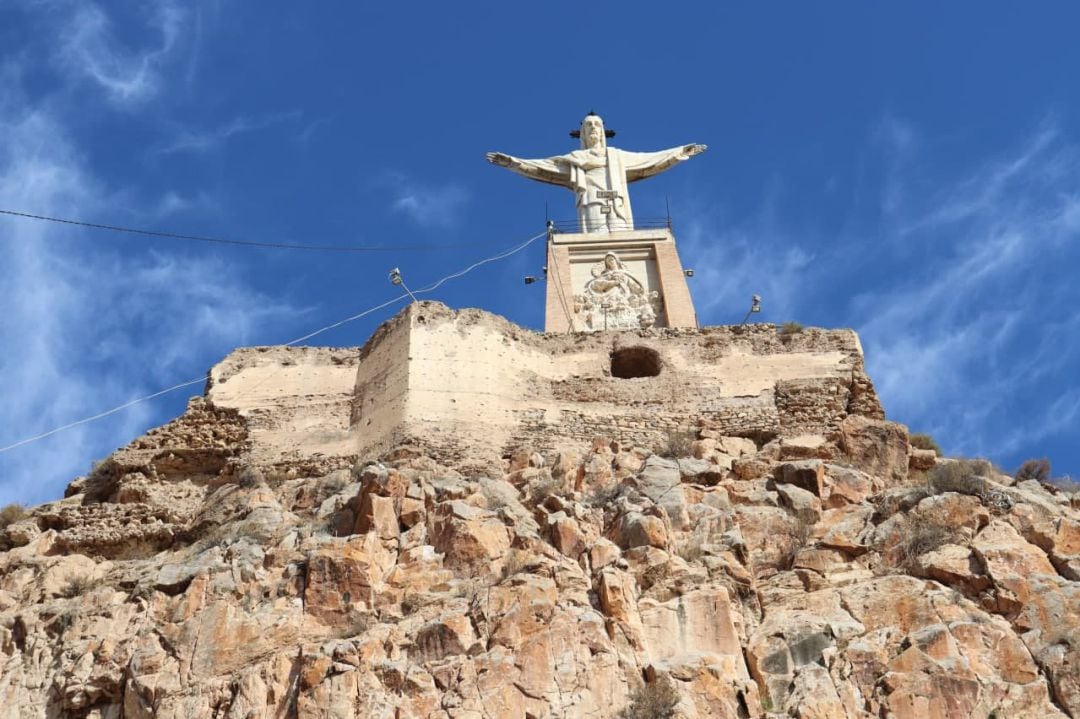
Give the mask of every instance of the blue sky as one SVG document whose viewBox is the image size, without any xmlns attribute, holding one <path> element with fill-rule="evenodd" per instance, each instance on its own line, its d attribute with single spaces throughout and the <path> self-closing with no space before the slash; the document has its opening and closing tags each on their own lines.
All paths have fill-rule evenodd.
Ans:
<svg viewBox="0 0 1080 719">
<path fill-rule="evenodd" d="M 320 244 L 445 245 L 447 250 L 341 255 L 176 243 L 0 216 L 0 447 L 204 373 L 235 346 L 282 343 L 396 296 L 385 275 L 396 265 L 416 287 L 540 232 L 546 216 L 572 218 L 572 196 L 485 164 L 489 149 L 535 158 L 573 149 L 568 133 L 593 108 L 619 133 L 613 145 L 648 151 L 691 142 L 708 143 L 709 152 L 633 189 L 636 217 L 662 216 L 669 200 L 683 262 L 697 271 L 691 289 L 704 324 L 737 323 L 755 292 L 765 298 L 761 320 L 858 329 L 869 367 L 890 417 L 935 436 L 948 453 L 987 456 L 1009 469 L 1028 457 L 1048 456 L 1059 474 L 1080 475 L 1080 285 L 1080 95 L 1077 91 L 1079 9 L 1061 1 L 1033 7 L 1001 2 L 913 3 L 339 3 L 0 1 L 0 208 L 227 238 Z M 57 498 L 69 480 L 146 429 L 179 414 L 192 391 L 186 389 L 0 455 L 0 503 Z M 520 282 L 545 263 L 541 244 L 444 285 L 433 297 L 456 307 L 480 306 L 531 328 L 542 326 L 543 287 Z M 320 344 L 359 345 L 396 306 L 319 336 Z"/>
</svg>

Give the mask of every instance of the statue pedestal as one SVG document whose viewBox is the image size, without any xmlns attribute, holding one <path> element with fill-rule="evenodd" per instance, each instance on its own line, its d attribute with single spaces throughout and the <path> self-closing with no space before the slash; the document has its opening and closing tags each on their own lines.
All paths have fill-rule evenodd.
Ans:
<svg viewBox="0 0 1080 719">
<path fill-rule="evenodd" d="M 572 332 L 651 327 L 697 327 L 697 318 L 671 229 L 661 228 L 602 233 L 550 233 L 548 242 L 545 332 Z M 615 254 L 616 261 L 606 257 Z"/>
</svg>

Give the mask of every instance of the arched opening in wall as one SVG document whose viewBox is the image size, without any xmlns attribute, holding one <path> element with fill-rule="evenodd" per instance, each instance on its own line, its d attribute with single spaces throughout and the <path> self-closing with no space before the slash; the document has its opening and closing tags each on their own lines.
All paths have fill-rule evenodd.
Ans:
<svg viewBox="0 0 1080 719">
<path fill-rule="evenodd" d="M 660 354 L 651 348 L 638 346 L 618 349 L 611 352 L 611 373 L 613 377 L 627 379 L 634 378 L 659 376 L 661 369 Z"/>
</svg>

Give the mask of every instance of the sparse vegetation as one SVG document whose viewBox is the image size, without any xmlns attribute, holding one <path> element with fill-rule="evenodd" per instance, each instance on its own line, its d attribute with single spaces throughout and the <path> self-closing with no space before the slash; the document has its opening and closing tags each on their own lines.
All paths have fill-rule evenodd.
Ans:
<svg viewBox="0 0 1080 719">
<path fill-rule="evenodd" d="M 452 591 L 452 596 L 457 597 L 465 598 L 471 603 L 482 593 L 488 590 L 488 584 L 479 578 L 475 577 L 464 578 L 457 582 Z"/>
<path fill-rule="evenodd" d="M 932 493 L 929 487 L 929 478 L 925 477 L 923 481 L 917 485 L 895 491 L 884 493 L 872 499 L 876 509 L 873 519 L 875 524 L 899 512 L 913 507 Z"/>
<path fill-rule="evenodd" d="M 692 445 L 696 438 L 696 433 L 688 430 L 671 430 L 656 449 L 655 453 L 662 457 L 671 458 L 689 457 L 692 453 Z"/>
<path fill-rule="evenodd" d="M 786 339 L 804 331 L 804 327 L 801 323 L 794 321 L 788 321 L 779 327 L 777 331 L 781 338 Z"/>
<path fill-rule="evenodd" d="M 694 536 L 678 546 L 677 553 L 683 560 L 690 563 L 698 561 L 705 555 L 705 548 L 703 538 Z"/>
<path fill-rule="evenodd" d="M 494 486 L 486 484 L 481 487 L 481 493 L 485 499 L 488 509 L 492 511 L 497 511 L 508 505 L 505 496 Z"/>
<path fill-rule="evenodd" d="M 940 519 L 927 513 L 912 512 L 908 514 L 901 534 L 902 538 L 894 549 L 895 565 L 908 572 L 915 571 L 919 557 L 948 544 L 958 543 L 962 538 L 961 527 L 947 524 Z"/>
<path fill-rule="evenodd" d="M 793 524 L 789 525 L 784 535 L 779 538 L 782 549 L 782 554 L 777 568 L 784 571 L 792 570 L 799 551 L 807 545 L 811 531 L 811 523 L 796 515 L 793 519 Z"/>
<path fill-rule="evenodd" d="M 931 435 L 926 433 L 916 433 L 909 436 L 909 442 L 911 446 L 917 449 L 928 450 L 933 450 L 937 456 L 942 456 L 942 451 L 939 445 Z"/>
<path fill-rule="evenodd" d="M 876 509 L 874 522 L 879 522 L 902 511 L 910 510 L 927 497 L 948 492 L 952 492 L 974 496 L 986 501 L 994 494 L 993 485 L 986 479 L 999 473 L 992 463 L 984 459 L 971 460 L 947 460 L 937 463 L 933 469 L 925 473 L 912 473 L 910 486 L 879 495 L 873 499 Z"/>
<path fill-rule="evenodd" d="M 549 497 L 561 494 L 562 486 L 562 482 L 551 477 L 545 477 L 535 482 L 529 486 L 529 495 L 533 504 L 539 504 Z"/>
<path fill-rule="evenodd" d="M 675 708 L 679 701 L 679 693 L 671 679 L 664 676 L 658 676 L 655 681 L 643 685 L 631 695 L 630 702 L 617 716 L 621 719 L 672 719 L 675 715 Z"/>
<path fill-rule="evenodd" d="M 527 568 L 531 556 L 529 552 L 515 548 L 510 550 L 501 572 L 501 576 L 503 580 L 520 573 Z"/>
<path fill-rule="evenodd" d="M 24 505 L 16 503 L 5 505 L 0 511 L 0 530 L 8 526 L 27 517 L 28 513 Z"/>
<path fill-rule="evenodd" d="M 60 592 L 60 596 L 66 598 L 72 598 L 84 595 L 89 592 L 97 586 L 99 582 L 88 576 L 77 576 L 70 579 Z"/>
<path fill-rule="evenodd" d="M 1046 482 L 1050 480 L 1051 476 L 1051 464 L 1048 458 L 1042 458 L 1038 459 L 1029 459 L 1023 462 L 1017 470 L 1015 474 L 1015 480 L 1022 481 L 1035 480 L 1041 482 Z"/>
<path fill-rule="evenodd" d="M 265 483 L 270 487 L 276 489 L 285 482 L 293 478 L 285 467 L 272 467 L 265 474 Z"/>
<path fill-rule="evenodd" d="M 946 492 L 954 492 L 976 496 L 982 496 L 986 489 L 986 478 L 992 477 L 997 473 L 992 463 L 984 459 L 974 459 L 972 460 L 956 460 L 937 464 L 928 475 L 928 488 L 932 494 L 938 494 Z"/>
<path fill-rule="evenodd" d="M 237 483 L 241 488 L 250 489 L 265 485 L 266 481 L 264 476 L 258 468 L 249 466 L 241 469 L 237 477 Z"/>
<path fill-rule="evenodd" d="M 1080 493 L 1080 480 L 1075 479 L 1070 476 L 1061 476 L 1050 481 L 1061 491 L 1071 493 Z"/>
<path fill-rule="evenodd" d="M 586 494 L 583 502 L 588 506 L 596 508 L 604 508 L 611 504 L 619 496 L 621 489 L 621 485 L 616 483 L 606 485 L 593 485 Z"/>
</svg>

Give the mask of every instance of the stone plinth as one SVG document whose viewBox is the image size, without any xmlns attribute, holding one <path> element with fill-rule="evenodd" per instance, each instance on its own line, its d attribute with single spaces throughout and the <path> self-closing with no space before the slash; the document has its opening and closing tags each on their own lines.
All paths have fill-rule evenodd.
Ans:
<svg viewBox="0 0 1080 719">
<path fill-rule="evenodd" d="M 548 243 L 545 331 L 550 332 L 593 331 L 607 329 L 633 329 L 643 327 L 697 328 L 697 321 L 685 276 L 670 228 L 605 233 L 552 233 Z M 606 283 L 608 291 L 595 291 L 594 277 L 602 281 L 607 273 L 614 279 Z M 621 267 L 604 268 L 606 253 L 613 253 Z M 632 306 L 624 306 L 622 296 L 630 297 Z M 623 276 L 625 288 L 616 286 Z"/>
</svg>

